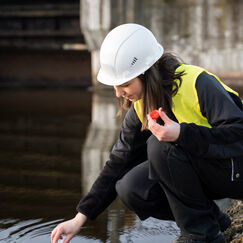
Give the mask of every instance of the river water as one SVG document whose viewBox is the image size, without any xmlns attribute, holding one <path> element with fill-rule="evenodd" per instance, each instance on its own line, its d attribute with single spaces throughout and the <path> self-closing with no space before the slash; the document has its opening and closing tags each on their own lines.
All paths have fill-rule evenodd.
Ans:
<svg viewBox="0 0 243 243">
<path fill-rule="evenodd" d="M 116 104 L 112 94 L 97 94 L 87 90 L 32 90 L 0 90 L 0 108 L 1 112 L 0 127 L 0 227 L 0 242 L 22 242 L 27 243 L 31 242 L 40 243 L 50 242 L 50 233 L 55 226 L 64 220 L 72 218 L 76 213 L 76 205 L 80 199 L 89 189 L 108 157 L 110 149 L 115 140 L 119 123 L 114 118 Z M 151 218 L 142 222 L 117 199 L 113 204 L 94 221 L 88 221 L 82 229 L 79 235 L 74 238 L 71 242 L 135 242 L 170 242 L 178 233 L 178 229 L 174 223 L 167 221 L 161 221 Z"/>
<path fill-rule="evenodd" d="M 76 214 L 76 206 L 81 197 L 88 192 L 92 184 L 107 160 L 111 147 L 115 141 L 121 123 L 114 118 L 116 111 L 116 102 L 112 91 L 100 92 L 92 92 L 88 90 L 60 89 L 25 89 L 21 90 L 0 90 L 0 108 L 1 112 L 0 129 L 0 242 L 31 243 L 29 242 L 41 243 L 50 242 L 50 234 L 52 230 L 58 223 L 71 218 Z M 113 243 L 124 242 L 145 243 L 149 241 L 168 243 L 180 233 L 175 223 L 150 218 L 142 222 L 117 199 L 114 203 L 94 221 L 88 221 L 82 229 L 79 235 L 74 238 L 71 242 L 109 242 Z M 235 88 L 242 94 L 242 88 Z"/>
</svg>

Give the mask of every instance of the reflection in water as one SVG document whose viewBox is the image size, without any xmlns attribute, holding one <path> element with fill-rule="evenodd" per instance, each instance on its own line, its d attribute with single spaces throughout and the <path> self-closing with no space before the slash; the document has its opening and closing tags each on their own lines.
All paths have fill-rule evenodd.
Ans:
<svg viewBox="0 0 243 243">
<path fill-rule="evenodd" d="M 91 123 L 89 127 L 84 145 L 82 151 L 82 160 L 81 166 L 82 170 L 82 181 L 81 185 L 85 185 L 85 188 L 82 189 L 83 194 L 86 194 L 89 190 L 94 181 L 103 167 L 105 163 L 108 159 L 110 150 L 116 139 L 120 123 L 118 121 L 115 117 L 117 109 L 117 103 L 115 98 L 113 92 L 107 91 L 98 92 L 93 93 L 92 100 L 92 112 Z"/>
<path fill-rule="evenodd" d="M 49 233 L 56 223 L 50 223 L 54 220 L 59 219 L 64 217 L 69 218 L 73 213 L 76 203 L 80 198 L 80 148 L 85 136 L 87 126 L 90 120 L 90 103 L 91 97 L 90 93 L 75 91 L 40 91 L 36 90 L 26 91 L 6 91 L 1 91 L 0 98 L 1 119 L 0 120 L 0 159 L 1 163 L 0 176 L 0 212 L 1 226 L 0 241 L 7 242 L 25 242 L 29 239 L 38 236 L 41 240 L 45 235 L 47 243 L 49 240 Z M 36 220 L 39 221 L 35 228 Z"/>
<path fill-rule="evenodd" d="M 33 242 L 37 243 L 50 242 L 50 232 L 59 222 L 73 217 L 76 213 L 75 208 L 82 195 L 87 192 L 107 159 L 109 152 L 117 134 L 118 123 L 114 118 L 116 110 L 116 102 L 113 97 L 113 92 L 98 94 L 85 91 L 64 90 L 30 90 L 8 91 L 0 91 L 0 107 L 1 111 L 0 128 L 0 215 L 0 242 L 28 243 Z M 94 221 L 88 221 L 79 234 L 71 242 L 146 242 L 152 239 L 156 242 L 168 242 L 175 236 L 177 229 L 174 224 L 152 219 L 142 222 L 117 199 L 111 206 Z M 80 164 L 80 151 L 82 155 Z"/>
</svg>

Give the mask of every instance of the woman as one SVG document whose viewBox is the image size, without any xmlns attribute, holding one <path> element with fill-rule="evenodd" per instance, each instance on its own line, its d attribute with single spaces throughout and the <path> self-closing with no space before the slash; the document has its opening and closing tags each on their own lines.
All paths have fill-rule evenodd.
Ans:
<svg viewBox="0 0 243 243">
<path fill-rule="evenodd" d="M 120 199 L 143 220 L 151 216 L 159 219 L 174 220 L 182 232 L 175 242 L 180 243 L 220 243 L 225 241 L 222 232 L 230 226 L 230 220 L 228 216 L 221 212 L 213 200 L 227 197 L 238 199 L 243 198 L 243 122 L 242 103 L 237 93 L 225 85 L 214 75 L 199 67 L 181 63 L 172 55 L 164 53 L 163 48 L 156 40 L 152 33 L 143 26 L 135 24 L 124 24 L 113 29 L 106 37 L 101 47 L 100 54 L 101 67 L 97 79 L 102 83 L 113 86 L 120 103 L 120 113 L 123 108 L 128 109 L 123 122 L 119 137 L 110 154 L 110 159 L 88 193 L 79 203 L 77 207 L 78 213 L 76 217 L 57 226 L 52 233 L 52 242 L 56 243 L 62 233 L 66 235 L 65 243 L 69 241 L 80 229 L 87 219 L 94 219 L 119 195 Z M 149 114 L 153 109 L 158 109 L 159 119 L 153 119 Z"/>
</svg>

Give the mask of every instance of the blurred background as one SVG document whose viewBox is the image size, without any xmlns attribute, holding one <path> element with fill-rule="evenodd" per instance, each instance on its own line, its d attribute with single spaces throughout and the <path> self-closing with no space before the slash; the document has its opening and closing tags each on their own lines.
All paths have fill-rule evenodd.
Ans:
<svg viewBox="0 0 243 243">
<path fill-rule="evenodd" d="M 202 66 L 216 74 L 227 84 L 243 95 L 243 2 L 239 0 L 139 0 L 34 0 L 0 0 L 0 200 L 0 242 L 36 242 L 50 242 L 50 232 L 59 222 L 73 217 L 76 213 L 76 206 L 81 197 L 86 194 L 108 158 L 110 149 L 115 141 L 121 121 L 114 118 L 117 108 L 113 90 L 97 83 L 96 77 L 99 66 L 99 48 L 106 34 L 114 27 L 120 24 L 132 22 L 144 25 L 152 31 L 167 51 L 174 53 L 188 63 Z M 168 243 L 178 234 L 178 229 L 174 223 L 152 219 L 142 222 L 131 212 L 124 207 L 118 199 L 93 222 L 89 221 L 72 242 L 146 242 L 151 241 Z"/>
</svg>

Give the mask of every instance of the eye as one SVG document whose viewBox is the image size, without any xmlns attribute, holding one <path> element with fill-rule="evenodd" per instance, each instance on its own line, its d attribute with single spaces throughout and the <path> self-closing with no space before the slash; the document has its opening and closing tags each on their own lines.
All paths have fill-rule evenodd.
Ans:
<svg viewBox="0 0 243 243">
<path fill-rule="evenodd" d="M 129 85 L 130 84 L 126 84 L 121 87 L 128 87 Z"/>
<path fill-rule="evenodd" d="M 122 87 L 127 87 L 131 84 L 130 83 L 126 83 L 122 85 L 120 86 Z"/>
</svg>

